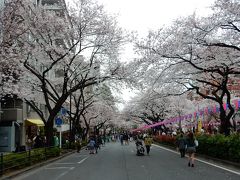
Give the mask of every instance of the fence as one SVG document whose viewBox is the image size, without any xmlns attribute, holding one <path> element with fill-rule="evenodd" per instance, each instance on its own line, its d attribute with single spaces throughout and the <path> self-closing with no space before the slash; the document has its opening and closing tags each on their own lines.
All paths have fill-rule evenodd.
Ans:
<svg viewBox="0 0 240 180">
<path fill-rule="evenodd" d="M 13 170 L 17 170 L 25 167 L 30 166 L 38 162 L 40 162 L 46 160 L 50 158 L 55 157 L 60 155 L 60 149 L 57 147 L 44 147 L 46 148 L 41 148 L 33 149 L 26 151 L 22 152 L 5 154 L 1 153 L 0 158 L 0 176 L 8 172 L 10 172 Z"/>
</svg>

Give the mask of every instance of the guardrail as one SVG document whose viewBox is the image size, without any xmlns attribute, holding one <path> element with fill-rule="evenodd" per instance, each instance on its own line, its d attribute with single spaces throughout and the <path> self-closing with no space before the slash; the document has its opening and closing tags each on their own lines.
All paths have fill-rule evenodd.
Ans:
<svg viewBox="0 0 240 180">
<path fill-rule="evenodd" d="M 53 157 L 59 156 L 61 151 L 58 147 L 43 147 L 45 148 L 40 148 L 32 149 L 27 151 L 14 153 L 5 154 L 1 153 L 0 158 L 0 176 L 8 172 L 12 172 L 10 171 L 21 169 L 25 167 L 30 166 L 34 164 L 39 162 L 44 161 Z"/>
</svg>

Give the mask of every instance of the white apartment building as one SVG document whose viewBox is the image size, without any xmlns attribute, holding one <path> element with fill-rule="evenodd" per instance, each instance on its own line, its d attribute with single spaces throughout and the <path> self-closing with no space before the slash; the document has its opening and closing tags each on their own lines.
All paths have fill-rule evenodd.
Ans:
<svg viewBox="0 0 240 180">
<path fill-rule="evenodd" d="M 26 143 L 26 132 L 31 131 L 31 125 L 35 125 L 33 130 L 38 132 L 39 127 L 43 126 L 44 124 L 35 111 L 21 99 L 14 97 L 6 97 L 1 99 L 0 104 L 0 118 L 0 152 L 14 151 L 17 145 L 24 146 Z M 64 9 L 59 5 L 60 0 L 31 0 L 36 4 L 41 4 L 50 10 L 59 10 Z M 39 100 L 38 102 L 38 106 L 44 113 L 47 117 L 47 110 L 43 101 Z M 0 0 L 0 9 L 2 10 L 4 7 L 5 0 Z M 49 76 L 55 77 L 60 72 L 50 72 Z M 66 125 L 63 128 L 63 130 L 68 130 L 70 126 Z M 45 68 L 44 67 L 40 67 L 40 70 Z M 1 30 L 0 32 L 0 38 L 1 36 Z"/>
</svg>

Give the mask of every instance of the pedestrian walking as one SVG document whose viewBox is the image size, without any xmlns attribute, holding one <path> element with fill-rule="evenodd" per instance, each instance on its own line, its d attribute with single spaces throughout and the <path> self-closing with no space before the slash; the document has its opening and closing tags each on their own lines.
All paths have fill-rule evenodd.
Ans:
<svg viewBox="0 0 240 180">
<path fill-rule="evenodd" d="M 150 149 L 152 142 L 153 141 L 151 136 L 150 135 L 146 135 L 145 139 L 144 137 L 144 142 L 146 149 L 147 155 L 149 155 Z"/>
<path fill-rule="evenodd" d="M 94 137 L 95 145 L 95 152 L 97 155 L 98 152 L 98 148 L 100 151 L 101 140 L 100 136 L 96 136 Z"/>
<path fill-rule="evenodd" d="M 123 144 L 123 134 L 120 134 L 120 142 L 122 146 Z"/>
<path fill-rule="evenodd" d="M 78 153 L 79 153 L 81 149 L 81 142 L 80 138 L 77 138 L 76 141 L 75 146 L 76 144 L 77 152 Z"/>
<path fill-rule="evenodd" d="M 26 150 L 31 150 L 33 146 L 33 141 L 30 136 L 28 139 L 27 137 L 26 146 Z"/>
<path fill-rule="evenodd" d="M 190 132 L 187 137 L 186 141 L 187 147 L 187 152 L 189 157 L 188 158 L 188 166 L 194 167 L 194 163 L 196 150 L 195 140 L 194 136 L 192 132 Z"/>
<path fill-rule="evenodd" d="M 124 143 L 125 145 L 129 145 L 129 137 L 127 133 L 124 133 L 123 138 Z"/>
<path fill-rule="evenodd" d="M 92 137 L 89 141 L 88 145 L 87 145 L 90 152 L 88 153 L 93 154 L 94 154 L 95 144 L 95 142 L 93 138 Z"/>
<path fill-rule="evenodd" d="M 53 138 L 54 140 L 54 145 L 55 147 L 59 147 L 59 139 L 57 135 L 55 134 Z"/>
<path fill-rule="evenodd" d="M 182 158 L 185 157 L 186 146 L 187 144 L 185 137 L 184 138 L 183 134 L 182 132 L 178 138 L 177 139 L 177 143 L 176 141 L 177 147 L 180 153 L 180 157 Z"/>
<path fill-rule="evenodd" d="M 40 148 L 42 145 L 42 140 L 40 136 L 41 135 L 37 135 L 34 139 L 34 148 Z"/>
</svg>

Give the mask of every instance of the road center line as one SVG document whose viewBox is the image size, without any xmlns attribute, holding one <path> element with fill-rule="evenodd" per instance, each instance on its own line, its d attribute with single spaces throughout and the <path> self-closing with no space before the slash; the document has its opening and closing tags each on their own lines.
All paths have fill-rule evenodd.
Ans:
<svg viewBox="0 0 240 180">
<path fill-rule="evenodd" d="M 195 158 L 197 161 L 210 165 L 224 170 L 235 174 L 240 175 L 240 172 L 229 169 L 215 164 L 211 163 L 208 162 L 197 158 Z M 163 147 L 159 145 L 154 144 L 152 145 L 160 148 L 171 152 L 176 154 L 180 154 L 178 152 L 171 150 L 167 148 Z"/>
<path fill-rule="evenodd" d="M 80 164 L 84 162 L 85 160 L 89 158 L 89 156 L 87 156 L 87 157 L 78 162 L 78 164 Z"/>
</svg>

